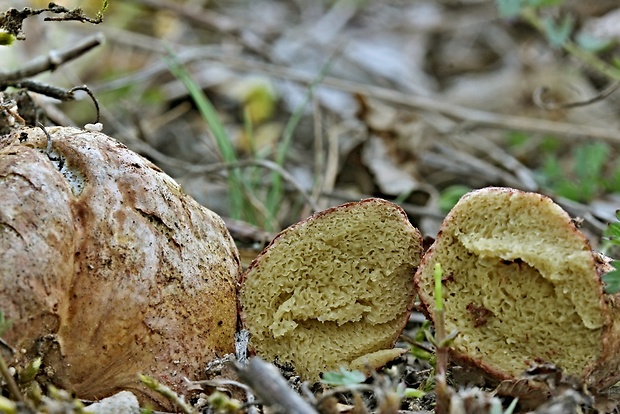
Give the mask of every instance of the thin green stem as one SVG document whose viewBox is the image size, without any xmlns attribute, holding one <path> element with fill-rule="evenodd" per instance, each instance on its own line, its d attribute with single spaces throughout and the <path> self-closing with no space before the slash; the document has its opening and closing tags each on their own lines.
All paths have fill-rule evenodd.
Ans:
<svg viewBox="0 0 620 414">
<path fill-rule="evenodd" d="M 445 343 L 446 335 L 444 314 L 442 285 L 443 271 L 440 263 L 436 263 L 434 269 L 435 303 L 434 317 L 435 327 L 436 355 L 435 378 L 436 376 L 436 406 L 435 410 L 436 414 L 446 414 L 449 412 L 450 400 L 450 391 L 448 387 L 446 377 L 448 361 L 448 349 Z"/>
<path fill-rule="evenodd" d="M 237 157 L 235 149 L 213 105 L 202 90 L 192 78 L 184 66 L 180 63 L 175 55 L 169 49 L 169 53 L 165 60 L 172 74 L 181 81 L 194 101 L 201 115 L 207 123 L 216 141 L 222 160 L 228 163 L 233 163 L 237 162 Z M 233 169 L 229 171 L 228 182 L 230 216 L 235 219 L 242 219 L 244 207 L 243 182 L 242 176 L 239 169 Z"/>
<path fill-rule="evenodd" d="M 276 151 L 275 161 L 280 166 L 284 165 L 292 143 L 294 132 L 304 113 L 304 111 L 311 99 L 317 85 L 321 83 L 326 76 L 333 63 L 336 54 L 341 48 L 337 47 L 332 54 L 321 68 L 317 76 L 308 87 L 303 100 L 295 110 L 289 119 L 284 129 L 282 139 Z M 266 206 L 271 216 L 269 221 L 276 221 L 283 195 L 283 180 L 280 174 L 274 172 L 271 176 L 271 186 L 268 192 L 267 197 Z"/>
</svg>

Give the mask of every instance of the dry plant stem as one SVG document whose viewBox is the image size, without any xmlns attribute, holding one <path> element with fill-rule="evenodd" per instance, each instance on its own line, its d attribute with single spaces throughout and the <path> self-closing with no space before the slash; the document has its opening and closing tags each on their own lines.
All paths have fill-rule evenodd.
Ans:
<svg viewBox="0 0 620 414">
<path fill-rule="evenodd" d="M 614 92 L 620 88 L 620 80 L 614 82 L 602 91 L 593 97 L 585 100 L 565 103 L 558 103 L 551 101 L 545 101 L 544 96 L 550 89 L 546 87 L 541 87 L 536 89 L 533 94 L 533 100 L 538 107 L 548 110 L 566 109 L 585 106 L 604 100 Z"/>
<path fill-rule="evenodd" d="M 562 43 L 562 48 L 575 57 L 579 59 L 584 63 L 613 80 L 620 81 L 620 70 L 608 64 L 593 54 L 583 49 L 570 40 L 569 40 Z M 520 14 L 526 21 L 537 29 L 541 33 L 546 33 L 542 22 L 533 8 L 526 7 L 522 9 Z"/>
<path fill-rule="evenodd" d="M 401 340 L 407 343 L 412 346 L 417 348 L 430 354 L 432 354 L 433 350 L 425 345 L 419 342 L 410 336 L 406 334 L 401 334 L 401 335 L 398 340 Z"/>
<path fill-rule="evenodd" d="M 10 392 L 13 398 L 17 401 L 23 401 L 23 398 L 18 386 L 13 377 L 9 371 L 8 367 L 2 355 L 0 355 L 0 372 L 5 381 Z"/>
<path fill-rule="evenodd" d="M 230 386 L 234 386 L 242 389 L 246 393 L 247 409 L 247 414 L 257 414 L 258 410 L 254 405 L 255 403 L 255 399 L 251 388 L 247 385 L 234 380 L 218 379 L 217 380 L 213 380 L 191 381 L 191 384 L 196 385 L 204 385 L 212 387 Z"/>
<path fill-rule="evenodd" d="M 185 19 L 198 25 L 198 26 L 205 27 L 232 37 L 243 46 L 260 56 L 268 58 L 266 52 L 269 48 L 260 38 L 254 35 L 250 36 L 246 28 L 240 27 L 235 20 L 225 15 L 201 8 L 197 7 L 190 7 L 165 0 L 131 0 L 135 3 L 146 5 L 158 9 L 169 10 Z"/>
<path fill-rule="evenodd" d="M 2 347 L 9 351 L 12 355 L 13 354 L 17 351 L 7 343 L 4 339 L 0 338 L 0 347 Z"/>
<path fill-rule="evenodd" d="M 86 93 L 91 99 L 92 100 L 96 110 L 96 116 L 95 123 L 99 123 L 100 121 L 100 107 L 98 102 L 92 91 L 85 85 L 83 86 L 74 87 L 67 92 L 68 94 L 69 95 L 73 97 L 75 92 L 78 91 L 82 91 Z"/>
<path fill-rule="evenodd" d="M 283 179 L 294 187 L 314 211 L 320 210 L 315 199 L 310 195 L 307 192 L 291 174 L 273 161 L 256 159 L 257 160 L 245 160 L 234 163 L 220 163 L 208 165 L 198 165 L 192 164 L 174 157 L 171 157 L 157 150 L 146 142 L 137 138 L 135 130 L 131 131 L 126 128 L 121 124 L 107 111 L 103 107 L 100 111 L 104 114 L 105 122 L 114 125 L 115 128 L 122 132 L 121 138 L 131 147 L 136 151 L 147 155 L 161 165 L 163 164 L 173 167 L 182 169 L 189 173 L 204 173 L 208 174 L 228 169 L 249 167 L 257 165 L 275 172 L 281 175 Z"/>
<path fill-rule="evenodd" d="M 363 84 L 327 76 L 322 81 L 322 85 L 347 92 L 360 94 L 417 109 L 433 111 L 461 120 L 485 126 L 523 131 L 555 134 L 572 137 L 577 136 L 587 136 L 613 142 L 620 142 L 620 132 L 606 128 L 587 126 L 516 116 L 506 115 L 468 108 L 446 102 L 430 97 L 409 95 L 393 90 L 377 86 Z M 305 84 L 311 83 L 313 79 L 311 75 L 265 63 L 245 60 L 233 57 L 215 56 L 213 60 L 221 60 L 224 64 L 240 69 L 258 71 L 271 75 L 285 78 Z"/>
<path fill-rule="evenodd" d="M 591 211 L 595 211 L 589 206 L 566 198 L 553 195 L 549 195 L 550 197 L 567 211 L 574 217 L 581 217 L 589 227 L 597 232 L 598 236 L 602 235 L 607 227 L 607 222 L 597 219 Z"/>
<path fill-rule="evenodd" d="M 230 163 L 218 163 L 205 166 L 193 166 L 187 173 L 212 173 L 226 169 L 240 168 L 258 166 L 268 169 L 281 175 L 283 179 L 291 184 L 301 195 L 314 212 L 319 211 L 319 208 L 314 198 L 310 195 L 307 192 L 288 171 L 273 161 L 261 159 L 251 159 Z"/>
<path fill-rule="evenodd" d="M 144 385 L 160 394 L 169 400 L 185 414 L 195 414 L 193 408 L 181 397 L 168 387 L 162 384 L 153 378 L 146 375 L 140 375 L 140 380 Z"/>
<path fill-rule="evenodd" d="M 17 70 L 9 72 L 0 71 L 0 83 L 11 82 L 31 77 L 46 71 L 52 71 L 61 65 L 69 61 L 79 57 L 95 47 L 103 43 L 104 36 L 100 33 L 86 39 L 78 44 L 59 51 L 50 51 L 48 55 L 40 57 L 28 63 L 23 67 Z"/>
<path fill-rule="evenodd" d="M 315 178 L 311 196 L 315 199 L 318 199 L 325 184 L 325 178 L 323 174 L 325 170 L 324 139 L 322 126 L 323 122 L 322 109 L 320 103 L 320 101 L 316 95 L 312 96 L 314 140 L 314 170 Z M 304 212 L 304 216 L 308 216 L 307 212 Z"/>
<path fill-rule="evenodd" d="M 329 131 L 328 136 L 327 168 L 325 169 L 323 191 L 326 192 L 330 192 L 334 190 L 339 170 L 339 143 L 338 134 L 333 131 Z"/>
<path fill-rule="evenodd" d="M 446 145 L 434 145 L 439 154 L 429 152 L 421 157 L 426 163 L 433 164 L 447 170 L 453 169 L 457 172 L 460 170 L 468 175 L 476 175 L 489 178 L 493 181 L 499 181 L 508 186 L 515 187 L 520 187 L 522 183 L 510 173 L 484 160 L 469 153 L 461 151 Z"/>
<path fill-rule="evenodd" d="M 47 118 L 55 125 L 72 126 L 76 126 L 75 122 L 72 120 L 50 100 L 43 97 L 38 94 L 30 94 L 31 99 L 34 101 L 35 105 L 43 110 Z"/>
<path fill-rule="evenodd" d="M 477 135 L 477 139 L 470 140 L 457 134 L 450 138 L 485 152 L 488 157 L 504 169 L 509 171 L 517 179 L 519 184 L 521 184 L 516 187 L 530 191 L 539 191 L 539 186 L 534 177 L 533 172 L 512 155 L 486 137 Z"/>
<path fill-rule="evenodd" d="M 439 219 L 445 218 L 445 214 L 442 213 L 436 208 L 421 207 L 413 204 L 405 203 L 399 203 L 399 205 L 407 214 L 414 216 L 422 216 Z M 373 197 L 369 194 L 350 194 L 342 192 L 331 192 L 327 193 L 321 193 L 322 196 L 346 202 Z"/>
<path fill-rule="evenodd" d="M 376 394 L 377 389 L 371 385 L 367 384 L 353 384 L 355 385 L 347 386 L 336 387 L 326 391 L 321 394 L 316 403 L 319 408 L 323 402 L 329 398 L 336 397 L 339 395 L 344 395 L 351 394 L 355 395 L 357 393 L 359 396 L 359 392 L 371 392 Z"/>
<path fill-rule="evenodd" d="M 246 368 L 236 367 L 239 377 L 252 388 L 258 397 L 267 405 L 277 407 L 283 412 L 291 414 L 318 414 L 318 412 L 291 388 L 275 366 L 266 362 L 259 358 L 255 357 L 251 358 Z"/>
<path fill-rule="evenodd" d="M 328 76 L 322 80 L 321 85 L 351 93 L 355 93 L 416 109 L 434 111 L 456 119 L 494 128 L 502 128 L 523 131 L 555 134 L 567 137 L 587 136 L 593 138 L 597 138 L 616 143 L 620 142 L 620 131 L 593 126 L 588 126 L 516 116 L 506 115 L 468 108 L 442 101 L 433 97 L 416 96 L 377 86 L 368 85 Z M 267 63 L 245 59 L 233 56 L 225 56 L 208 46 L 196 49 L 187 49 L 179 51 L 178 58 L 183 64 L 208 58 L 213 63 L 219 63 L 236 69 L 263 73 L 267 75 L 287 79 L 307 85 L 311 84 L 315 78 L 310 74 Z M 119 88 L 139 81 L 142 82 L 166 71 L 165 65 L 153 65 L 153 67 L 141 72 L 98 85 L 93 90 L 108 90 L 112 88 Z M 106 30 L 107 36 L 120 44 L 127 44 L 133 47 L 144 48 L 142 38 L 134 35 L 128 35 L 124 32 Z M 164 49 L 160 47 L 154 42 L 145 42 L 150 45 L 147 49 L 156 53 L 165 53 Z"/>
</svg>

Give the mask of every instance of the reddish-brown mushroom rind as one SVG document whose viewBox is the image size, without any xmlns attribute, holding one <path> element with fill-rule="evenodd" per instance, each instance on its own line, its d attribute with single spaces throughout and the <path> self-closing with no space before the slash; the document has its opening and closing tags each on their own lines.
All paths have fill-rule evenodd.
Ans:
<svg viewBox="0 0 620 414">
<path fill-rule="evenodd" d="M 486 188 L 466 194 L 446 217 L 435 241 L 424 257 L 414 279 L 424 311 L 430 319 L 434 318 L 434 294 L 433 269 L 438 262 L 444 270 L 442 286 L 447 331 L 459 330 L 459 334 L 452 345 L 451 354 L 457 363 L 476 368 L 494 381 L 517 380 L 531 364 L 551 363 L 563 369 L 565 373 L 580 378 L 593 390 L 600 390 L 615 383 L 620 375 L 620 322 L 617 296 L 604 294 L 600 276 L 611 269 L 606 259 L 593 252 L 585 236 L 577 229 L 567 213 L 546 196 L 505 188 Z"/>
<path fill-rule="evenodd" d="M 139 384 L 138 373 L 148 374 L 183 394 L 183 378 L 202 379 L 205 364 L 215 357 L 234 352 L 234 334 L 236 327 L 236 291 L 240 270 L 237 250 L 222 220 L 181 191 L 180 186 L 153 164 L 104 134 L 71 128 L 46 128 L 52 139 L 52 152 L 46 153 L 47 138 L 41 129 L 24 129 L 3 137 L 0 143 L 0 191 L 2 195 L 0 214 L 0 298 L 6 316 L 13 323 L 2 339 L 28 357 L 41 353 L 46 365 L 53 369 L 52 381 L 86 399 L 99 399 L 122 389 L 129 389 L 137 393 L 142 401 L 165 407 L 170 405 L 163 398 Z"/>
<path fill-rule="evenodd" d="M 406 213 L 395 204 L 379 199 L 368 199 L 361 202 L 349 203 L 320 212 L 280 233 L 252 263 L 242 276 L 239 294 L 239 311 L 243 326 L 251 332 L 250 349 L 258 355 L 270 360 L 277 358 L 281 362 L 291 362 L 303 379 L 315 381 L 321 372 L 337 370 L 340 366 L 353 369 L 367 365 L 377 368 L 398 355 L 400 351 L 392 349 L 410 314 L 415 296 L 413 277 L 422 253 L 422 242 L 420 234 L 409 222 Z"/>
</svg>

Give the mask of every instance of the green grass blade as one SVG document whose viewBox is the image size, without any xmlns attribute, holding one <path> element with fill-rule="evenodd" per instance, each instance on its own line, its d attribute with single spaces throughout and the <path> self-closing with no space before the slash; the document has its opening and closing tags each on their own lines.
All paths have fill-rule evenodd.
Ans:
<svg viewBox="0 0 620 414">
<path fill-rule="evenodd" d="M 235 149 L 214 107 L 197 83 L 192 78 L 186 69 L 178 60 L 171 50 L 164 59 L 172 74 L 181 81 L 194 101 L 201 115 L 207 123 L 215 139 L 223 161 L 232 164 L 237 162 L 237 157 Z M 235 219 L 242 219 L 244 207 L 243 178 L 239 169 L 230 169 L 228 175 L 228 187 L 230 216 Z"/>
</svg>

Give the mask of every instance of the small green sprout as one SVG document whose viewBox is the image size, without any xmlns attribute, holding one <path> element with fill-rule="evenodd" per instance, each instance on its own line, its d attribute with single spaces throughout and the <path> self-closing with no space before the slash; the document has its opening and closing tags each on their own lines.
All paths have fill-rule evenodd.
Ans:
<svg viewBox="0 0 620 414">
<path fill-rule="evenodd" d="M 602 280 L 605 284 L 605 293 L 610 294 L 614 294 L 620 292 L 620 261 L 614 259 L 611 263 L 615 270 L 609 272 L 602 276 Z M 609 243 L 613 245 L 620 246 L 620 210 L 618 210 L 615 215 L 619 221 L 610 223 L 606 231 Z"/>
<path fill-rule="evenodd" d="M 602 280 L 605 284 L 605 293 L 610 294 L 614 294 L 620 292 L 620 261 L 615 260 L 611 262 L 611 263 L 615 270 L 609 272 L 602 277 Z"/>
<path fill-rule="evenodd" d="M 398 385 L 397 391 L 400 396 L 407 398 L 420 398 L 425 397 L 426 393 L 425 391 L 413 388 L 409 388 L 405 387 L 406 386 L 402 383 Z"/>
<path fill-rule="evenodd" d="M 11 325 L 12 321 L 5 318 L 4 312 L 0 309 L 0 336 L 4 335 L 4 333 L 8 330 Z"/>
<path fill-rule="evenodd" d="M 19 383 L 23 386 L 31 383 L 39 372 L 42 364 L 42 357 L 38 357 L 33 360 L 29 362 L 27 366 L 19 373 Z"/>
<path fill-rule="evenodd" d="M 17 412 L 17 403 L 8 398 L 1 395 L 0 396 L 0 412 L 7 414 L 16 414 Z"/>
<path fill-rule="evenodd" d="M 10 46 L 16 40 L 15 36 L 7 32 L 0 31 L 0 46 Z"/>
<path fill-rule="evenodd" d="M 341 367 L 339 372 L 334 371 L 326 372 L 323 376 L 321 383 L 332 386 L 350 386 L 357 385 L 362 383 L 366 380 L 366 376 L 361 372 L 356 370 L 350 371 L 346 370 L 345 368 Z"/>
<path fill-rule="evenodd" d="M 449 212 L 456 204 L 462 196 L 472 190 L 470 187 L 462 185 L 453 185 L 448 187 L 441 191 L 438 202 L 440 210 L 445 214 Z"/>
<path fill-rule="evenodd" d="M 215 411 L 219 413 L 223 413 L 236 412 L 241 409 L 242 405 L 238 400 L 231 398 L 227 395 L 219 391 L 215 391 L 209 396 L 207 400 L 209 404 Z"/>
</svg>

